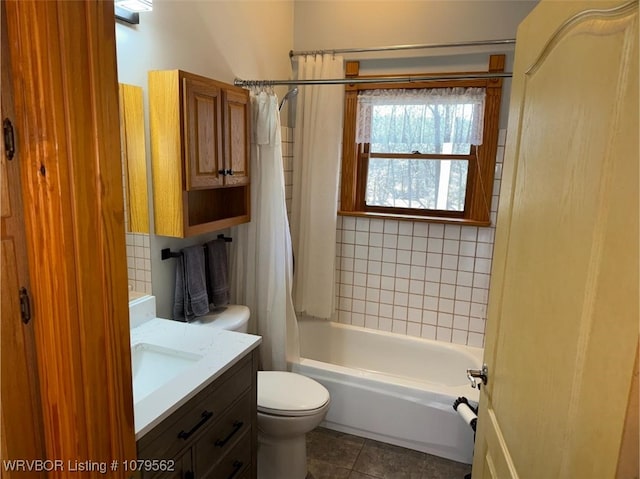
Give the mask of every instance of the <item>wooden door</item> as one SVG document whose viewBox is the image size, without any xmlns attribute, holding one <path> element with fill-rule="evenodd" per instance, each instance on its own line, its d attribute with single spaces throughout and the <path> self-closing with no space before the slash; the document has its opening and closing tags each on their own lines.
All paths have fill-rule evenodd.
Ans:
<svg viewBox="0 0 640 479">
<path fill-rule="evenodd" d="M 2 169 L 0 176 L 1 241 L 0 318 L 0 425 L 0 458 L 8 461 L 24 459 L 33 461 L 44 457 L 42 438 L 42 419 L 39 393 L 33 329 L 33 322 L 24 323 L 22 319 L 19 290 L 32 295 L 29 280 L 20 181 L 20 164 L 22 159 L 15 140 L 5 148 L 5 141 L 0 141 L 0 164 Z M 15 126 L 16 120 L 13 105 L 13 96 L 11 68 L 9 59 L 5 7 L 4 2 L 0 5 L 2 44 L 1 59 L 2 69 L 2 120 Z M 13 472 L 8 468 L 0 468 L 0 477 L 7 479 L 14 477 L 26 477 L 41 478 L 45 477 L 44 471 L 34 471 L 29 474 Z"/>
<path fill-rule="evenodd" d="M 183 80 L 184 116 L 185 120 L 184 137 L 185 164 L 188 169 L 186 173 L 186 190 L 213 188 L 222 186 L 224 182 L 224 166 L 222 140 L 222 94 L 220 88 L 212 82 L 192 76 L 185 76 Z"/>
<path fill-rule="evenodd" d="M 63 479 L 71 476 L 129 478 L 122 461 L 136 458 L 127 300 L 127 282 L 122 175 L 120 153 L 114 10 L 112 2 L 6 0 L 5 4 L 15 103 L 17 148 L 20 153 L 20 180 L 24 210 L 25 242 L 32 288 L 32 306 L 42 418 L 44 454 L 39 458 L 62 463 L 49 463 L 48 478 Z M 93 470 L 79 474 L 73 471 L 75 462 L 91 461 Z M 18 405 L 7 411 L 3 402 L 3 416 L 22 414 Z M 9 391 L 15 398 L 28 397 L 26 388 Z M 104 464 L 109 470 L 105 475 L 101 472 Z M 7 437 L 8 443 L 20 437 Z M 6 265 L 3 261 L 3 281 Z"/>
<path fill-rule="evenodd" d="M 225 92 L 225 101 L 224 105 L 225 111 L 224 121 L 225 125 L 225 152 L 226 166 L 225 185 L 241 185 L 249 183 L 250 145 L 249 113 L 250 109 L 248 91 L 240 89 L 236 90 L 227 89 Z"/>
<path fill-rule="evenodd" d="M 489 369 L 489 382 L 481 394 L 473 473 L 473 478 L 533 478 L 600 479 L 615 478 L 638 341 L 638 214 L 638 3 L 568 2 L 541 2 L 518 29 L 503 183 L 499 208 L 486 341 L 485 360 Z"/>
</svg>

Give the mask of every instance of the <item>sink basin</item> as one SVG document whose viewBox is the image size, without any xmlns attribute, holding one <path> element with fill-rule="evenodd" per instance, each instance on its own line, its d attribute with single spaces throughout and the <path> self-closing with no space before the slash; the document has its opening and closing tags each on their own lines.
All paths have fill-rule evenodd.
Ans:
<svg viewBox="0 0 640 479">
<path fill-rule="evenodd" d="M 131 350 L 134 404 L 136 403 L 200 360 L 202 356 L 197 354 L 146 343 L 139 343 L 132 346 Z"/>
</svg>

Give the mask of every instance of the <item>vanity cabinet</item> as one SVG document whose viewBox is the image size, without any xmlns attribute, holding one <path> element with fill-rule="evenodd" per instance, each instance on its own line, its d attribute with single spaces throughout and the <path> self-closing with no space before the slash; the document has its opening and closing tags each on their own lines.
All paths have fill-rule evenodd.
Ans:
<svg viewBox="0 0 640 479">
<path fill-rule="evenodd" d="M 137 442 L 138 459 L 174 460 L 174 470 L 169 472 L 142 472 L 143 479 L 226 479 L 255 478 L 257 474 L 257 373 L 258 353 L 254 349 L 227 371 L 159 424 Z"/>
<path fill-rule="evenodd" d="M 250 220 L 250 178 L 249 174 L 250 154 L 250 108 L 248 91 L 235 86 L 179 70 L 149 72 L 149 99 L 155 230 L 157 235 L 186 237 L 227 228 Z"/>
</svg>

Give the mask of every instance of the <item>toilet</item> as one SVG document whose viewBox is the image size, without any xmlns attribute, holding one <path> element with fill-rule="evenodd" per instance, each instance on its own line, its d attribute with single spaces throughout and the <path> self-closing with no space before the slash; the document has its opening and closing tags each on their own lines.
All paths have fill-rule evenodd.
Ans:
<svg viewBox="0 0 640 479">
<path fill-rule="evenodd" d="M 249 307 L 242 305 L 228 305 L 223 307 L 215 309 L 208 314 L 204 316 L 197 317 L 190 322 L 197 324 L 201 324 L 210 326 L 215 328 L 247 333 L 248 329 L 248 322 L 250 315 Z"/>
<path fill-rule="evenodd" d="M 258 479 L 304 479 L 307 474 L 305 435 L 319 425 L 325 417 L 330 405 L 330 396 L 327 389 L 315 380 L 296 373 L 281 371 L 259 371 L 257 380 L 258 466 Z M 197 318 L 194 323 L 203 324 L 213 327 L 247 333 L 249 314 L 249 308 L 242 305 L 229 305 L 205 316 Z"/>
<path fill-rule="evenodd" d="M 328 411 L 330 400 L 329 393 L 325 387 L 312 379 L 295 373 L 279 371 L 258 371 L 258 478 L 263 479 L 304 479 L 307 474 L 305 435 L 320 424 Z"/>
</svg>

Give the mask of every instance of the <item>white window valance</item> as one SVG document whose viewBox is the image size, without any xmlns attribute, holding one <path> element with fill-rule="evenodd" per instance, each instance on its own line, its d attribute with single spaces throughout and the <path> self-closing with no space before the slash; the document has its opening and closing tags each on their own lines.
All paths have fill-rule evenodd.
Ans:
<svg viewBox="0 0 640 479">
<path fill-rule="evenodd" d="M 356 143 L 370 143 L 373 151 L 395 152 L 400 153 L 418 151 L 422 153 L 459 153 L 470 145 L 481 145 L 482 141 L 485 101 L 485 88 L 431 88 L 429 89 L 388 89 L 366 90 L 358 93 L 358 105 L 356 135 Z"/>
</svg>

